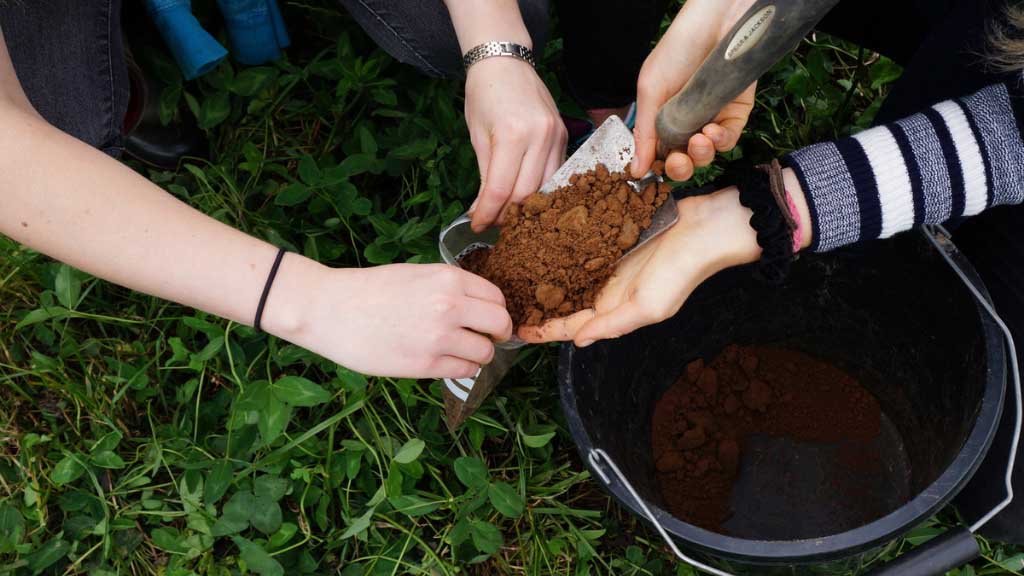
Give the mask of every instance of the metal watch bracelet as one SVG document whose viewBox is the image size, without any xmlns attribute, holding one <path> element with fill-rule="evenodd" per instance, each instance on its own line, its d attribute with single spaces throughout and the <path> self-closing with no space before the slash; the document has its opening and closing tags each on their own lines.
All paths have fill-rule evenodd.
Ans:
<svg viewBox="0 0 1024 576">
<path fill-rule="evenodd" d="M 474 64 L 482 60 L 492 57 L 503 56 L 516 58 L 535 66 L 535 61 L 532 51 L 528 48 L 522 45 L 511 42 L 503 41 L 493 41 L 481 44 L 469 50 L 463 57 L 464 68 L 467 70 Z"/>
</svg>

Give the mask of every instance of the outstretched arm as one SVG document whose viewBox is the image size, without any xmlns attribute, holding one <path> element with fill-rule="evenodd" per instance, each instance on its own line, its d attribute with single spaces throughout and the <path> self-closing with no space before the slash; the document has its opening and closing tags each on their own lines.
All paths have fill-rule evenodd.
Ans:
<svg viewBox="0 0 1024 576">
<path fill-rule="evenodd" d="M 275 255 L 274 246 L 244 234 L 194 210 L 104 154 L 50 126 L 33 110 L 17 81 L 4 44 L 0 45 L 0 232 L 39 251 L 110 281 L 161 297 L 171 299 L 243 323 L 251 323 L 264 280 Z M 279 298 L 267 310 L 266 325 L 269 330 L 286 331 L 298 315 L 286 298 Z M 310 273 L 318 265 L 300 257 L 287 258 L 280 279 L 285 280 Z"/>
<path fill-rule="evenodd" d="M 19 84 L 0 34 L 0 232 L 36 250 L 112 282 L 250 325 L 276 251 L 276 247 L 232 228 L 187 206 L 118 162 L 52 127 L 33 110 Z M 399 265 L 362 270 L 330 269 L 300 255 L 286 255 L 268 300 L 262 323 L 263 329 L 359 371 L 394 376 L 462 376 L 474 373 L 480 364 L 489 361 L 494 348 L 485 333 L 502 339 L 512 332 L 500 291 L 486 281 L 451 267 Z M 398 304 L 410 301 L 423 303 L 415 310 Z"/>
<path fill-rule="evenodd" d="M 920 224 L 938 224 L 958 217 L 974 215 L 992 206 L 1024 203 L 1024 104 L 1015 84 L 995 84 L 968 97 L 942 102 L 917 115 L 834 142 L 814 145 L 787 156 L 786 189 L 793 196 L 802 225 L 802 248 L 821 251 L 892 235 Z M 674 315 L 697 286 L 719 270 L 757 260 L 761 252 L 749 223 L 751 212 L 739 204 L 736 188 L 726 188 L 706 197 L 694 197 L 680 201 L 680 221 L 669 231 L 625 259 L 598 298 L 595 309 L 520 330 L 520 337 L 533 342 L 572 340 L 583 347 L 596 340 L 616 337 Z"/>
</svg>

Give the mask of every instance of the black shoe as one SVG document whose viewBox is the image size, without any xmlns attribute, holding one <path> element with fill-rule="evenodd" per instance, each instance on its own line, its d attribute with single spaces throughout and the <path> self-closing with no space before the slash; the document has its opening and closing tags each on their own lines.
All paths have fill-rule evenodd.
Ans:
<svg viewBox="0 0 1024 576">
<path fill-rule="evenodd" d="M 186 156 L 199 157 L 208 157 L 208 143 L 191 114 L 180 114 L 165 127 L 160 121 L 160 94 L 165 87 L 151 74 L 146 74 L 130 55 L 128 65 L 131 93 L 124 126 L 124 150 L 127 155 L 142 162 L 161 169 L 172 170 L 177 169 L 180 159 Z"/>
</svg>

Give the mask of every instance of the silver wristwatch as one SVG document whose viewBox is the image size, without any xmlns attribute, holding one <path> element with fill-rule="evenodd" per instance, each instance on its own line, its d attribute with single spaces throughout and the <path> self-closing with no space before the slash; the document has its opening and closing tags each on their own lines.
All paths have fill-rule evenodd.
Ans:
<svg viewBox="0 0 1024 576">
<path fill-rule="evenodd" d="M 463 63 L 466 70 L 475 63 L 487 58 L 499 56 L 504 56 L 516 58 L 535 66 L 535 63 L 532 51 L 526 47 L 512 42 L 502 41 L 492 41 L 477 46 L 468 51 L 463 57 Z"/>
</svg>

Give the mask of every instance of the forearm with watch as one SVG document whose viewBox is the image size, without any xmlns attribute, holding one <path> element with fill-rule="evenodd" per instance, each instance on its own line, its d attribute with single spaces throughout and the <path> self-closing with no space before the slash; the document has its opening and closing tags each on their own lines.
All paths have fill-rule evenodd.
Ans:
<svg viewBox="0 0 1024 576">
<path fill-rule="evenodd" d="M 473 229 L 479 232 L 493 224 L 507 205 L 521 202 L 540 187 L 564 161 L 567 132 L 551 94 L 535 70 L 530 52 L 535 47 L 515 0 L 445 0 L 467 65 L 465 91 L 465 116 L 472 144 L 476 153 L 481 179 L 479 195 L 470 209 Z"/>
</svg>

